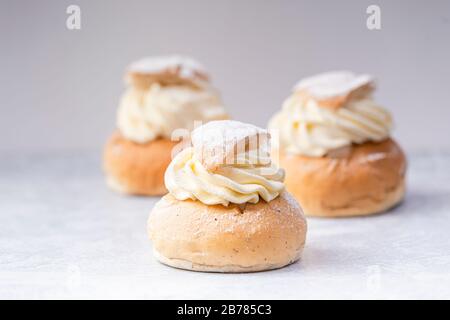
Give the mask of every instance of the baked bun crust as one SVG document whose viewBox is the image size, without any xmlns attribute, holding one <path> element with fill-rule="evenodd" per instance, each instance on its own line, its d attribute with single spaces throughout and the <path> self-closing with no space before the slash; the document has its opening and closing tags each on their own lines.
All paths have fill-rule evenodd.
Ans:
<svg viewBox="0 0 450 320">
<path fill-rule="evenodd" d="M 261 201 L 256 204 L 222 206 L 216 205 L 209 206 L 198 201 L 186 200 L 181 202 L 168 193 L 157 203 L 151 213 L 148 222 L 148 232 L 153 244 L 155 257 L 161 262 L 173 267 L 197 271 L 218 272 L 252 272 L 280 268 L 298 260 L 303 249 L 306 236 L 307 225 L 301 208 L 292 196 L 284 190 L 277 198 L 269 202 Z"/>
<path fill-rule="evenodd" d="M 171 154 L 172 148 L 178 143 L 165 139 L 159 139 L 143 144 L 139 144 L 124 138 L 119 132 L 115 132 L 107 143 L 104 152 L 103 166 L 106 173 L 108 186 L 114 190 L 122 193 L 140 195 L 162 195 L 167 193 L 164 183 L 164 173 L 171 160 Z"/>
<path fill-rule="evenodd" d="M 395 141 L 391 139 L 378 143 L 370 142 L 336 150 L 323 157 L 319 158 L 285 154 L 280 153 L 280 166 L 286 170 L 285 186 L 299 202 L 307 216 L 337 217 L 348 216 L 369 215 L 384 211 L 394 206 L 402 200 L 405 192 L 405 182 L 406 160 L 404 153 Z"/>
</svg>

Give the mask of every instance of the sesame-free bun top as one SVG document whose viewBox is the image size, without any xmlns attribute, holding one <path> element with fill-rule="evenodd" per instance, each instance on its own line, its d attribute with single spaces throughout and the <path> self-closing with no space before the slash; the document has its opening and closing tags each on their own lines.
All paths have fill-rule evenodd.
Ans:
<svg viewBox="0 0 450 320">
<path fill-rule="evenodd" d="M 358 99 L 370 95 L 375 88 L 375 82 L 373 76 L 366 74 L 358 74 L 348 71 L 334 71 L 320 74 L 300 80 L 294 87 L 294 91 L 316 101 L 319 106 L 327 108 L 336 109 L 341 107 L 353 99 Z"/>
<path fill-rule="evenodd" d="M 268 133 L 264 130 L 255 126 L 236 121 L 226 120 L 222 121 L 213 121 L 194 130 L 192 137 L 193 146 L 185 149 L 174 157 L 166 172 L 165 178 L 166 187 L 177 200 L 198 200 L 207 205 L 221 204 L 225 206 L 231 204 L 257 203 L 262 199 L 268 203 L 277 197 L 284 188 L 284 171 L 271 162 L 267 146 L 269 139 Z"/>
<path fill-rule="evenodd" d="M 192 58 L 180 55 L 169 55 L 165 56 L 156 56 L 143 58 L 134 62 L 127 67 L 126 81 L 133 86 L 140 88 L 147 88 L 153 83 L 158 83 L 162 85 L 190 85 L 196 87 L 204 85 L 204 82 L 209 82 L 209 76 L 204 66 L 200 63 Z"/>
</svg>

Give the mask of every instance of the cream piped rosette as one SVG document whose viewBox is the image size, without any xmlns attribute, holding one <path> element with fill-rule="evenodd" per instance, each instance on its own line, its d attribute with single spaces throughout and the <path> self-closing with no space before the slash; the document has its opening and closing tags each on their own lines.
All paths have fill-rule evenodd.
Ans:
<svg viewBox="0 0 450 320">
<path fill-rule="evenodd" d="M 378 105 L 372 98 L 372 93 L 374 86 L 373 78 L 368 75 L 358 75 L 348 72 L 333 72 L 323 74 L 300 81 L 294 88 L 294 92 L 284 103 L 281 111 L 272 118 L 269 123 L 269 130 L 278 130 L 280 141 L 280 146 L 288 153 L 317 157 L 326 155 L 330 151 L 342 147 L 372 141 L 379 142 L 389 137 L 392 126 L 392 119 L 390 113 Z"/>
<path fill-rule="evenodd" d="M 267 202 L 276 198 L 284 188 L 284 171 L 271 162 L 267 147 L 270 137 L 267 131 L 251 125 L 229 120 L 227 121 L 213 121 L 198 128 L 192 133 L 192 146 L 184 150 L 175 156 L 165 173 L 165 184 L 170 193 L 178 200 L 198 200 L 207 205 L 214 205 L 219 204 L 227 206 L 231 203 L 237 204 L 256 203 L 262 199 Z M 253 145 L 251 140 L 257 140 Z"/>
<path fill-rule="evenodd" d="M 170 139 L 173 131 L 180 128 L 190 130 L 194 129 L 194 121 L 208 122 L 213 120 L 228 119 L 219 94 L 210 84 L 205 69 L 197 62 L 186 57 L 169 56 L 165 57 L 155 57 L 142 59 L 134 63 L 128 68 L 127 81 L 129 85 L 121 100 L 117 114 L 117 126 L 124 137 L 138 143 L 145 143 L 161 137 Z"/>
</svg>

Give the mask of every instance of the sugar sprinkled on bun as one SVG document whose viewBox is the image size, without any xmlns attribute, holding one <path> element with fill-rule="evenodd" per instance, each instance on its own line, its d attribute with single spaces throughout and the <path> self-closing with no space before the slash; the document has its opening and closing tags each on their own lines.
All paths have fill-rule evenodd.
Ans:
<svg viewBox="0 0 450 320">
<path fill-rule="evenodd" d="M 171 55 L 169 56 L 160 56 L 143 58 L 131 64 L 128 68 L 126 79 L 131 85 L 140 88 L 145 88 L 149 86 L 153 83 L 159 83 L 165 85 L 190 85 L 196 87 L 200 86 L 204 83 L 209 81 L 209 76 L 205 68 L 198 62 L 191 58 L 179 55 Z"/>
<path fill-rule="evenodd" d="M 169 194 L 163 197 L 155 207 L 150 215 L 148 226 L 148 231 L 152 240 L 155 257 L 162 263 L 179 268 L 197 271 L 220 272 L 252 272 L 279 268 L 294 262 L 300 258 L 304 246 L 307 226 L 301 210 L 296 201 L 287 192 L 283 192 L 280 196 L 268 203 L 261 201 L 256 204 L 246 204 L 244 208 L 234 205 L 227 207 L 220 205 L 208 206 L 198 201 L 179 201 Z"/>
<path fill-rule="evenodd" d="M 293 93 L 285 101 L 281 111 L 272 117 L 268 127 L 272 130 L 278 130 L 280 138 L 279 163 L 286 171 L 286 187 L 301 204 L 308 216 L 336 217 L 366 215 L 384 211 L 394 206 L 404 198 L 405 186 L 406 157 L 400 147 L 390 136 L 393 125 L 393 121 L 389 111 L 379 105 L 372 96 L 375 85 L 373 77 L 366 74 L 358 75 L 348 71 L 340 71 L 321 74 L 301 80 L 295 87 Z"/>
<path fill-rule="evenodd" d="M 339 108 L 353 99 L 369 96 L 375 88 L 375 82 L 373 76 L 366 74 L 357 75 L 349 71 L 335 71 L 320 74 L 300 80 L 294 87 L 294 91 L 298 92 L 308 98 L 314 99 L 321 107 L 325 107 L 333 109 Z"/>
<path fill-rule="evenodd" d="M 266 156 L 263 139 L 259 140 L 260 135 L 267 139 L 270 137 L 265 130 L 235 121 L 217 121 L 198 128 L 193 136 L 193 146 L 179 153 L 172 161 L 166 173 L 166 185 L 170 193 L 162 198 L 154 207 L 149 217 L 148 230 L 153 246 L 156 258 L 163 263 L 180 268 L 198 271 L 229 272 L 246 272 L 259 271 L 283 267 L 299 259 L 304 246 L 306 235 L 306 222 L 301 208 L 291 195 L 284 191 L 284 172 L 270 163 L 257 158 Z M 201 146 L 205 146 L 208 155 L 201 162 L 198 151 Z M 231 150 L 236 150 L 229 163 L 224 155 L 230 155 Z M 253 150 L 249 147 L 251 139 L 256 139 Z M 214 151 L 219 149 L 225 152 L 218 157 Z M 244 148 L 239 148 L 238 144 L 243 144 Z"/>
<path fill-rule="evenodd" d="M 200 156 L 202 164 L 209 169 L 214 169 L 221 165 L 228 163 L 234 163 L 238 155 L 242 152 L 249 152 L 253 151 L 257 152 L 258 159 L 264 158 L 270 162 L 270 157 L 268 157 L 268 151 L 270 134 L 265 130 L 253 125 L 244 123 L 237 121 L 224 120 L 220 121 L 213 121 L 203 125 L 192 132 L 191 138 L 193 147 L 196 153 Z M 238 150 L 240 148 L 243 150 Z"/>
</svg>

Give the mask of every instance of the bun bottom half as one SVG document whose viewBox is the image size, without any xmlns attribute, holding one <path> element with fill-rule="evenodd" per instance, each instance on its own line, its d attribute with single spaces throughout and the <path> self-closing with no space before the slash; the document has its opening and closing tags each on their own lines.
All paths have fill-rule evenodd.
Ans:
<svg viewBox="0 0 450 320">
<path fill-rule="evenodd" d="M 177 200 L 170 194 L 163 197 L 155 206 L 150 215 L 148 222 L 148 234 L 153 243 L 154 256 L 161 262 L 172 267 L 196 271 L 213 272 L 253 272 L 281 268 L 298 260 L 305 244 L 307 225 L 301 208 L 292 196 L 284 191 L 280 196 L 269 202 L 260 201 L 256 204 L 222 206 L 218 205 L 209 206 L 197 201 L 188 200 L 184 201 Z"/>
<path fill-rule="evenodd" d="M 176 143 L 167 139 L 159 139 L 143 144 L 136 143 L 123 137 L 120 133 L 116 132 L 111 137 L 104 148 L 103 167 L 106 174 L 106 181 L 109 187 L 115 191 L 126 194 L 155 196 L 167 193 L 164 183 L 164 173 L 171 160 L 171 152 Z"/>
<path fill-rule="evenodd" d="M 404 198 L 405 187 L 406 158 L 402 150 L 394 140 L 388 139 L 378 143 L 367 143 L 352 146 L 333 151 L 326 156 L 318 158 L 280 153 L 280 166 L 284 168 L 286 172 L 285 184 L 287 189 L 298 200 L 307 216 L 334 217 L 369 215 L 378 213 L 388 210 L 400 202 Z"/>
</svg>

